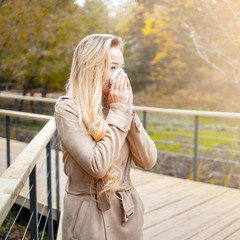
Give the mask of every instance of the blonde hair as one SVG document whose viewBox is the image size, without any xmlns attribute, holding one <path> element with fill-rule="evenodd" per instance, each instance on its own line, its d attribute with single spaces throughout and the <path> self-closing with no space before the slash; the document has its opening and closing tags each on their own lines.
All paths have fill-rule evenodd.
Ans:
<svg viewBox="0 0 240 240">
<path fill-rule="evenodd" d="M 122 49 L 123 43 L 121 38 L 108 34 L 92 34 L 94 35 L 89 35 L 80 41 L 75 50 L 73 57 L 70 77 L 66 86 L 67 94 L 74 99 L 75 102 L 78 109 L 79 119 L 79 124 L 87 133 L 93 137 L 95 141 L 99 141 L 105 136 L 108 126 L 102 115 L 102 91 L 104 86 L 107 82 L 107 78 L 110 67 L 110 49 L 113 47 L 118 47 Z M 103 178 L 103 188 L 101 192 L 114 193 L 119 182 L 121 172 L 119 170 L 116 165 L 116 160 Z"/>
</svg>

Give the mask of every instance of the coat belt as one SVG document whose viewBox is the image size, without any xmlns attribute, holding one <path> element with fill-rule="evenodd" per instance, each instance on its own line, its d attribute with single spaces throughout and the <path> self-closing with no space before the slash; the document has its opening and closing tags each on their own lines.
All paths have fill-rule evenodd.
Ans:
<svg viewBox="0 0 240 240">
<path fill-rule="evenodd" d="M 126 222 L 132 218 L 134 214 L 134 204 L 132 200 L 131 191 L 130 191 L 133 187 L 133 186 L 130 179 L 126 180 L 121 186 L 120 185 L 116 191 L 116 195 L 117 195 L 121 202 L 123 215 L 122 216 L 122 222 Z M 98 208 L 103 212 L 108 211 L 111 207 L 111 205 L 107 196 L 105 193 L 100 194 L 101 189 L 102 191 L 103 182 L 99 179 L 96 183 L 96 190 L 92 189 L 91 191 L 76 192 L 72 192 L 68 190 L 68 186 L 67 185 L 65 189 L 67 193 L 75 195 L 96 195 L 96 199 Z"/>
<path fill-rule="evenodd" d="M 132 200 L 131 193 L 130 189 L 131 190 L 133 187 L 133 186 L 130 179 L 127 181 L 116 190 L 116 194 L 119 198 L 121 202 L 123 214 L 122 219 L 123 222 L 126 222 L 132 218 L 134 214 L 134 204 Z M 102 188 L 102 181 L 98 181 L 97 184 L 97 204 L 99 209 L 103 212 L 109 210 L 111 207 L 109 200 L 105 193 L 99 194 Z"/>
</svg>

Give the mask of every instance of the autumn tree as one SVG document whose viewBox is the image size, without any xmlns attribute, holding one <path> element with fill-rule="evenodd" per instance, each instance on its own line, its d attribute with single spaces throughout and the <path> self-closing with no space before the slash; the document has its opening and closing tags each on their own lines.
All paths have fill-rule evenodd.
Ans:
<svg viewBox="0 0 240 240">
<path fill-rule="evenodd" d="M 239 36 L 240 26 L 239 19 L 240 21 L 240 5 L 238 1 L 228 0 L 229 1 L 219 0 L 205 0 L 194 4 L 195 14 L 189 19 L 183 19 L 182 23 L 185 30 L 184 33 L 189 35 L 189 42 L 191 42 L 195 51 L 199 57 L 215 70 L 222 74 L 222 75 L 226 81 L 234 83 L 239 83 L 240 79 L 239 66 L 240 68 L 240 40 Z M 188 5 L 189 8 L 192 8 L 193 3 Z"/>
<path fill-rule="evenodd" d="M 45 96 L 49 88 L 63 87 L 67 79 L 69 74 L 72 56 L 74 49 L 79 41 L 87 34 L 99 32 L 99 33 L 108 31 L 108 16 L 105 6 L 102 1 L 87 0 L 84 6 L 80 7 L 72 0 L 55 0 L 41 1 L 33 0 L 29 1 L 25 0 L 20 0 L 16 1 L 2 1 L 0 8 L 0 77 L 1 81 L 16 81 L 18 88 L 23 88 L 23 95 L 30 91 L 34 94 L 34 88 L 41 88 L 42 96 Z"/>
<path fill-rule="evenodd" d="M 146 9 L 143 3 L 137 1 L 137 4 L 128 5 L 124 11 L 121 16 L 117 16 L 119 20 L 116 28 L 117 34 L 123 37 L 125 45 L 124 52 L 125 57 L 126 61 L 126 69 L 132 82 L 133 87 L 134 91 L 138 91 L 142 89 L 145 89 L 148 84 L 148 82 L 151 71 L 149 67 L 149 62 L 154 58 L 155 54 L 155 44 L 153 41 L 152 36 L 147 36 L 143 35 L 142 30 L 145 26 L 144 17 Z"/>
<path fill-rule="evenodd" d="M 134 80 L 135 88 L 139 89 L 154 86 L 154 91 L 158 91 L 160 89 L 166 92 L 183 84 L 189 76 L 187 70 L 188 66 L 185 56 L 190 56 L 189 51 L 187 54 L 182 40 L 180 19 L 183 15 L 182 10 L 184 6 L 183 2 L 166 0 L 162 1 L 154 1 L 138 0 L 136 5 L 134 5 L 127 10 L 130 13 L 122 20 L 119 28 L 120 32 L 126 39 L 127 58 L 130 63 L 130 72 Z M 190 64 L 193 61 L 189 60 Z"/>
<path fill-rule="evenodd" d="M 204 77 L 203 73 L 213 70 L 222 74 L 222 79 L 228 79 L 228 81 L 238 81 L 239 77 L 239 38 L 238 34 L 239 30 L 239 14 L 240 6 L 235 1 L 211 0 L 196 1 L 192 0 L 163 0 L 159 1 L 147 0 L 136 0 L 136 4 L 129 6 L 119 25 L 119 32 L 123 35 L 126 40 L 126 55 L 129 62 L 129 71 L 136 89 L 146 88 L 152 85 L 154 91 L 161 91 L 166 94 L 173 93 L 175 89 L 186 87 L 189 83 L 199 81 Z"/>
</svg>

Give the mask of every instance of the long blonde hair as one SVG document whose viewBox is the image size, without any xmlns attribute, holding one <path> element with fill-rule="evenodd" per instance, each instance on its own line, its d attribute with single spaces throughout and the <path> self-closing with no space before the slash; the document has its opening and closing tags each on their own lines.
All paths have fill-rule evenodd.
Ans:
<svg viewBox="0 0 240 240">
<path fill-rule="evenodd" d="M 66 86 L 67 94 L 74 99 L 75 102 L 78 109 L 79 117 L 79 124 L 87 133 L 93 137 L 95 141 L 99 141 L 105 136 L 108 126 L 102 115 L 102 91 L 104 86 L 107 82 L 107 78 L 110 67 L 110 49 L 113 47 L 118 47 L 122 49 L 123 45 L 121 38 L 108 34 L 93 34 L 85 37 L 77 46 L 74 53 L 73 58 L 70 76 Z M 119 180 L 121 173 L 116 165 L 116 160 L 103 178 L 103 187 L 101 192 L 111 193 L 114 193 L 119 183 Z"/>
</svg>

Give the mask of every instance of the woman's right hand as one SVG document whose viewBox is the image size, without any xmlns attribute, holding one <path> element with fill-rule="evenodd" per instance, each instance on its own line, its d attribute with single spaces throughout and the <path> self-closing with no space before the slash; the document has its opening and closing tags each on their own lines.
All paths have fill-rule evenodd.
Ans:
<svg viewBox="0 0 240 240">
<path fill-rule="evenodd" d="M 125 77 L 126 76 L 121 73 L 119 73 L 117 77 L 112 82 L 109 93 L 108 98 L 108 102 L 109 104 L 114 103 L 119 103 L 127 105 L 127 95 L 126 91 L 127 87 L 127 82 Z"/>
</svg>

